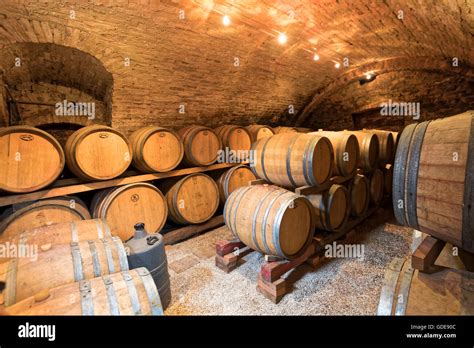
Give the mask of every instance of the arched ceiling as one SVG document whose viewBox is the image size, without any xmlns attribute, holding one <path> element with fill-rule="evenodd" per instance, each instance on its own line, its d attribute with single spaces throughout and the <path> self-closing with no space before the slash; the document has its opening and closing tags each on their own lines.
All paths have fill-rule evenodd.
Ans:
<svg viewBox="0 0 474 348">
<path fill-rule="evenodd" d="M 351 93 L 350 85 L 357 75 L 374 68 L 380 75 L 396 61 L 400 65 L 396 77 L 412 85 L 412 94 L 416 94 L 421 81 L 432 87 L 434 96 L 444 88 L 438 82 L 442 74 L 465 82 L 468 90 L 458 92 L 472 95 L 472 68 L 474 64 L 474 17 L 472 0 L 406 0 L 402 1 L 378 0 L 374 1 L 326 0 L 315 1 L 267 0 L 193 0 L 146 0 L 112 1 L 103 0 L 39 2 L 31 0 L 3 0 L 0 5 L 0 46 L 2 50 L 16 43 L 52 43 L 77 49 L 98 59 L 114 78 L 113 105 L 113 124 L 128 131 L 150 123 L 176 127 L 194 123 L 216 125 L 225 122 L 247 124 L 251 122 L 301 124 L 312 123 L 320 103 L 330 104 L 334 89 L 342 88 Z M 278 44 L 277 37 L 280 32 L 286 33 L 289 41 L 284 45 Z M 381 93 L 397 95 L 397 91 L 380 85 Z M 231 26 L 222 26 L 223 14 L 230 15 Z M 343 63 L 345 57 L 350 65 L 335 69 L 335 62 Z M 470 100 L 460 96 L 460 103 L 468 103 L 465 107 L 472 107 Z M 449 66 L 454 58 L 458 59 L 459 67 Z M 378 99 L 376 90 L 368 98 Z M 313 60 L 314 51 L 320 56 L 318 61 Z M 294 108 L 295 114 L 289 114 L 290 106 Z"/>
</svg>

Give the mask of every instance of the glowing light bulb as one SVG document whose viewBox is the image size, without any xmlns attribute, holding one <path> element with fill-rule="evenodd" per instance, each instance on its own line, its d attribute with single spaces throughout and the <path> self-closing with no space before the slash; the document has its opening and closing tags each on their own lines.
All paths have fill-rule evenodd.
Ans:
<svg viewBox="0 0 474 348">
<path fill-rule="evenodd" d="M 287 37 L 285 33 L 280 33 L 278 37 L 278 42 L 283 45 L 284 44 L 287 42 Z"/>
<path fill-rule="evenodd" d="M 369 80 L 373 77 L 372 73 L 366 73 L 365 76 L 367 80 Z"/>
<path fill-rule="evenodd" d="M 229 26 L 231 22 L 230 17 L 228 15 L 224 15 L 222 21 L 224 26 Z"/>
<path fill-rule="evenodd" d="M 315 61 L 318 61 L 320 58 L 318 54 L 316 52 L 313 57 L 314 62 Z"/>
<path fill-rule="evenodd" d="M 340 68 L 340 63 L 338 62 L 335 63 L 335 68 L 338 69 Z"/>
</svg>

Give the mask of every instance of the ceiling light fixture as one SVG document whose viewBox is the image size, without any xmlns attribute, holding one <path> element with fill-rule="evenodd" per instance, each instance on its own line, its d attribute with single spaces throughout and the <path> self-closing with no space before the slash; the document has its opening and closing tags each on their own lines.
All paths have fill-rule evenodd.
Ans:
<svg viewBox="0 0 474 348">
<path fill-rule="evenodd" d="M 229 26 L 231 23 L 230 17 L 228 15 L 224 15 L 222 19 L 223 25 L 225 26 Z"/>
<path fill-rule="evenodd" d="M 318 61 L 320 58 L 318 54 L 316 52 L 313 57 L 314 62 L 315 61 Z"/>
<path fill-rule="evenodd" d="M 341 63 L 337 62 L 335 64 L 335 68 L 338 69 L 339 69 L 341 65 L 339 64 Z"/>
<path fill-rule="evenodd" d="M 287 42 L 287 37 L 285 33 L 280 33 L 278 37 L 278 42 L 283 45 L 284 44 Z"/>
</svg>

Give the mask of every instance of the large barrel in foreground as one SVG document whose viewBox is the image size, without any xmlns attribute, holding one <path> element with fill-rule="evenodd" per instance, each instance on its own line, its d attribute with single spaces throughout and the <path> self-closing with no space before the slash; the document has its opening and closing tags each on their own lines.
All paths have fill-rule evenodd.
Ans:
<svg viewBox="0 0 474 348">
<path fill-rule="evenodd" d="M 13 126 L 0 129 L 0 190 L 15 193 L 24 193 L 38 190 L 52 183 L 61 173 L 65 164 L 65 157 L 61 145 L 49 134 L 37 128 L 26 126 Z"/>
<path fill-rule="evenodd" d="M 233 234 L 249 247 L 265 254 L 277 256 L 288 259 L 294 258 L 304 251 L 311 242 L 314 232 L 315 220 L 313 208 L 310 203 L 305 197 L 272 185 L 257 185 L 238 188 L 229 196 L 224 208 L 224 221 Z"/>
<path fill-rule="evenodd" d="M 251 154 L 251 167 L 257 176 L 270 182 L 287 188 L 311 185 L 312 186 L 318 186 L 323 184 L 331 177 L 334 153 L 333 148 L 329 140 L 325 137 L 314 135 L 298 133 L 286 133 L 284 134 L 277 134 L 271 137 L 262 139 L 253 144 Z"/>
<path fill-rule="evenodd" d="M 472 207 L 474 203 L 474 111 L 468 111 L 455 116 L 410 125 L 406 127 L 400 137 L 395 160 L 393 176 L 393 205 L 396 218 L 400 224 L 411 227 L 424 232 L 442 240 L 447 241 L 470 252 L 474 252 L 474 213 Z"/>
<path fill-rule="evenodd" d="M 102 315 L 163 315 L 163 310 L 159 295 L 151 275 L 146 268 L 137 268 L 132 270 L 102 276 L 45 290 L 33 296 L 27 298 L 7 308 L 7 315 L 81 315 L 85 316 Z"/>
</svg>

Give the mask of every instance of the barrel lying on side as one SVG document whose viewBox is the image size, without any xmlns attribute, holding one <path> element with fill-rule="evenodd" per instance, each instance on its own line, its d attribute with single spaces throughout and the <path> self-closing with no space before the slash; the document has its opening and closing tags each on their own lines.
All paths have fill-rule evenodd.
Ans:
<svg viewBox="0 0 474 348">
<path fill-rule="evenodd" d="M 220 138 L 222 143 L 223 149 L 228 151 L 232 151 L 234 155 L 233 161 L 242 162 L 248 160 L 249 155 L 249 151 L 251 147 L 252 143 L 252 138 L 250 133 L 245 127 L 234 125 L 223 125 L 215 128 L 216 135 L 217 133 Z"/>
<path fill-rule="evenodd" d="M 315 221 L 314 212 L 310 202 L 305 197 L 272 185 L 257 185 L 238 188 L 230 195 L 224 207 L 224 219 L 227 226 L 235 236 L 248 246 L 253 249 L 269 255 L 273 255 L 288 259 L 294 258 L 304 251 L 311 242 L 314 233 Z"/>
<path fill-rule="evenodd" d="M 392 192 L 393 174 L 393 166 L 392 164 L 388 164 L 383 168 L 384 184 L 384 191 L 387 195 L 391 196 Z"/>
<path fill-rule="evenodd" d="M 354 134 L 358 140 L 360 152 L 358 167 L 362 169 L 367 172 L 370 171 L 377 166 L 378 161 L 379 157 L 379 144 L 377 136 L 375 134 L 363 131 L 351 131 L 350 133 Z"/>
<path fill-rule="evenodd" d="M 313 186 L 323 185 L 331 177 L 334 153 L 330 141 L 324 136 L 296 133 L 289 133 L 287 134 L 277 134 L 271 137 L 259 140 L 253 144 L 252 149 L 251 168 L 258 177 L 272 183 L 286 187 Z"/>
<path fill-rule="evenodd" d="M 85 316 L 102 315 L 164 315 L 157 289 L 150 274 L 146 268 L 137 268 L 132 270 L 120 272 L 47 289 L 23 300 L 7 308 L 7 315 L 81 315 Z"/>
<path fill-rule="evenodd" d="M 0 191 L 5 191 L 15 193 L 25 193 L 34 191 L 46 187 L 59 177 L 65 165 L 65 157 L 61 145 L 49 134 L 37 128 L 26 126 L 13 126 L 0 129 Z"/>
<path fill-rule="evenodd" d="M 474 160 L 473 156 L 474 138 L 474 111 L 468 111 L 455 116 L 410 125 L 406 127 L 400 137 L 395 160 L 393 176 L 393 205 L 396 218 L 399 223 L 424 232 L 442 240 L 447 241 L 470 252 L 474 252 L 474 239 L 471 207 L 474 203 Z"/>
<path fill-rule="evenodd" d="M 128 270 L 128 263 L 126 253 L 122 242 L 116 236 L 112 238 L 51 246 L 51 244 L 40 246 L 42 252 L 34 253 L 33 249 L 28 257 L 20 257 L 0 264 L 0 281 L 7 283 L 3 295 L 6 307 L 44 290 L 50 288 L 121 271 Z M 36 246 L 25 243 L 23 248 L 31 249 Z"/>
<path fill-rule="evenodd" d="M 365 131 L 376 135 L 378 140 L 379 146 L 379 158 L 378 162 L 380 167 L 383 168 L 385 165 L 393 162 L 395 146 L 395 143 L 392 132 L 388 131 L 372 129 L 365 130 Z"/>
<path fill-rule="evenodd" d="M 10 238 L 18 235 L 25 231 L 41 227 L 59 223 L 90 219 L 91 217 L 86 205 L 77 197 L 65 197 L 59 197 L 32 202 L 17 210 L 10 208 L 4 211 L 0 219 L 0 232 L 1 238 Z"/>
<path fill-rule="evenodd" d="M 317 194 L 313 194 L 306 196 L 313 206 L 315 213 L 317 228 L 328 231 L 336 231 L 344 227 L 344 226 L 347 221 L 350 214 L 350 201 L 348 191 L 344 186 L 338 185 L 332 185 L 330 189 L 324 192 Z"/>
<path fill-rule="evenodd" d="M 351 216 L 357 217 L 363 215 L 367 210 L 369 205 L 370 199 L 370 191 L 369 182 L 365 176 L 360 174 L 356 174 L 354 178 L 348 183 L 348 188 L 350 199 L 351 213 L 350 211 Z"/>
<path fill-rule="evenodd" d="M 247 165 L 240 165 L 231 168 L 225 171 L 220 175 L 216 181 L 218 186 L 221 203 L 225 203 L 225 202 L 231 193 L 238 188 L 244 186 L 248 186 L 249 182 L 257 178 Z"/>
<path fill-rule="evenodd" d="M 377 205 L 382 201 L 383 197 L 385 184 L 384 180 L 383 173 L 380 169 L 377 168 L 370 172 L 367 176 L 369 182 L 370 200 L 373 203 Z"/>
<path fill-rule="evenodd" d="M 260 139 L 264 138 L 269 137 L 275 134 L 273 130 L 270 126 L 262 125 L 250 125 L 246 127 L 250 134 L 252 138 L 252 142 L 254 142 Z"/>
<path fill-rule="evenodd" d="M 216 162 L 219 156 L 219 152 L 222 148 L 222 144 L 218 135 L 211 129 L 206 127 L 194 125 L 183 128 L 178 131 L 178 133 L 181 137 L 184 145 L 184 162 L 189 166 L 205 166 L 210 165 Z"/>
<path fill-rule="evenodd" d="M 274 127 L 273 129 L 275 134 L 290 133 L 298 133 L 297 129 L 293 127 L 288 127 L 280 126 L 278 127 Z"/>
</svg>

